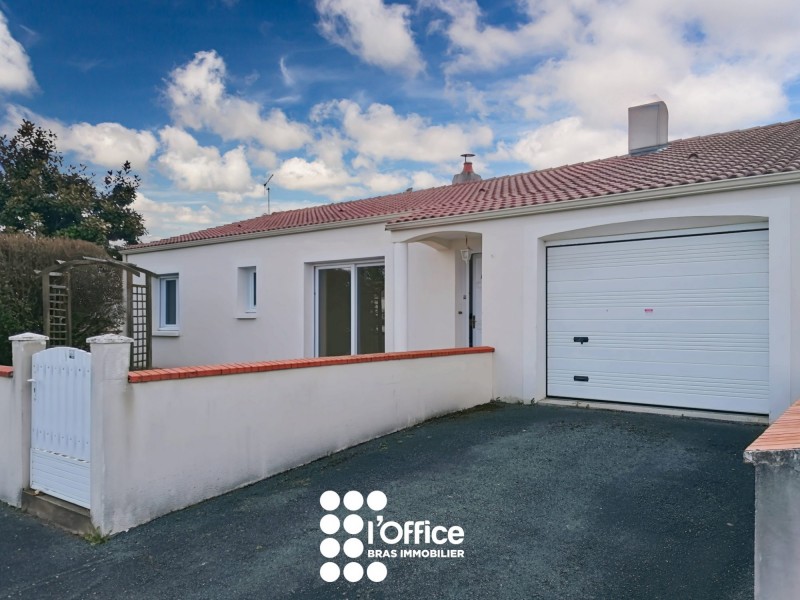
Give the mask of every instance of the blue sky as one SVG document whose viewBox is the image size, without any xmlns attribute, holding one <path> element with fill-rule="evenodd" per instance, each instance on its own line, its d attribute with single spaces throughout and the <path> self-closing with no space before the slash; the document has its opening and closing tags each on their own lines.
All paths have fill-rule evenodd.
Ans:
<svg viewBox="0 0 800 600">
<path fill-rule="evenodd" d="M 91 2 L 0 1 L 0 130 L 12 134 L 23 117 L 54 131 L 70 162 L 82 162 L 99 174 L 129 159 L 144 181 L 137 202 L 153 239 L 263 214 L 267 208 L 263 184 L 270 173 L 272 208 L 278 210 L 447 184 L 460 167 L 460 153 L 474 152 L 476 169 L 484 178 L 625 153 L 627 106 L 660 98 L 669 104 L 671 139 L 793 119 L 800 116 L 800 14 L 794 0 L 581 0 L 407 0 L 310 0 L 275 2 L 235 0 Z"/>
</svg>

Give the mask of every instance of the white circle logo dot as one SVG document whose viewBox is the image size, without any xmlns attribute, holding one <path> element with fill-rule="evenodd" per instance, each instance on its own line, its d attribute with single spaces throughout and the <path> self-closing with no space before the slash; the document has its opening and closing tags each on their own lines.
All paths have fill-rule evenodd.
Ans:
<svg viewBox="0 0 800 600">
<path fill-rule="evenodd" d="M 352 582 L 356 582 L 362 579 L 364 573 L 364 569 L 360 564 L 355 562 L 351 562 L 346 565 L 343 570 L 344 576 L 348 581 Z"/>
<path fill-rule="evenodd" d="M 325 534 L 331 535 L 337 532 L 340 527 L 340 523 L 339 518 L 332 514 L 328 514 L 323 516 L 320 522 L 320 528 Z"/>
<path fill-rule="evenodd" d="M 357 538 L 351 538 L 344 542 L 343 546 L 344 552 L 348 558 L 358 558 L 362 554 L 364 550 L 364 546 L 361 540 Z"/>
<path fill-rule="evenodd" d="M 361 493 L 357 491 L 350 491 L 345 494 L 343 501 L 344 505 L 348 510 L 352 511 L 356 511 L 360 509 L 363 505 L 364 501 L 363 497 Z"/>
<path fill-rule="evenodd" d="M 340 550 L 340 544 L 336 539 L 332 538 L 326 538 L 321 542 L 320 547 L 320 551 L 322 555 L 326 558 L 334 558 L 339 554 Z"/>
<path fill-rule="evenodd" d="M 377 582 L 381 582 L 386 578 L 387 574 L 387 567 L 383 563 L 377 562 L 372 562 L 367 568 L 367 576 L 370 581 Z"/>
<path fill-rule="evenodd" d="M 324 510 L 329 511 L 334 511 L 339 507 L 340 501 L 339 495 L 335 492 L 330 490 L 323 493 L 320 498 L 320 504 Z"/>
<path fill-rule="evenodd" d="M 363 529 L 364 525 L 364 521 L 359 515 L 355 514 L 351 514 L 344 519 L 344 528 L 347 533 L 354 535 L 360 533 Z"/>
<path fill-rule="evenodd" d="M 382 510 L 386 507 L 387 503 L 387 496 L 381 491 L 373 491 L 368 495 L 367 500 L 367 506 L 374 511 L 378 511 Z M 379 562 L 374 564 L 380 564 Z"/>
<path fill-rule="evenodd" d="M 323 580 L 327 582 L 332 582 L 336 581 L 339 577 L 340 573 L 340 569 L 336 563 L 330 562 L 326 562 L 320 569 L 320 575 Z"/>
</svg>

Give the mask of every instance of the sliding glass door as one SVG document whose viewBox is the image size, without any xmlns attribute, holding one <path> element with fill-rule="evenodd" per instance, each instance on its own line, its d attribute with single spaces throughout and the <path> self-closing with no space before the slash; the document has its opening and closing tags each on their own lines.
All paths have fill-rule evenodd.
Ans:
<svg viewBox="0 0 800 600">
<path fill-rule="evenodd" d="M 321 266 L 316 268 L 316 318 L 317 356 L 331 356 L 385 352 L 385 287 L 384 266 L 380 264 L 369 264 L 351 263 L 332 266 Z"/>
</svg>

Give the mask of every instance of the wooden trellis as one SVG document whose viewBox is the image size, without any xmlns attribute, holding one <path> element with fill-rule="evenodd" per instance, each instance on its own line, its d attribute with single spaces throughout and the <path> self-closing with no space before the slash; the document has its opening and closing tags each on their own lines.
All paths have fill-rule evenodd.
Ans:
<svg viewBox="0 0 800 600">
<path fill-rule="evenodd" d="M 135 370 L 152 368 L 152 301 L 150 293 L 153 273 L 130 263 L 91 257 L 60 262 L 41 271 L 44 333 L 50 338 L 48 346 L 72 346 L 72 301 L 70 271 L 76 267 L 92 267 L 107 266 L 124 271 L 125 334 L 134 340 L 131 346 L 130 369 Z M 135 282 L 134 278 L 144 277 L 144 283 Z"/>
</svg>

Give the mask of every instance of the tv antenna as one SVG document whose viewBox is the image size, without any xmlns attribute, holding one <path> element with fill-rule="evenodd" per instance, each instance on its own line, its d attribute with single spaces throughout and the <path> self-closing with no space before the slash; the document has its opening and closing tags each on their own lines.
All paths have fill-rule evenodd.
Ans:
<svg viewBox="0 0 800 600">
<path fill-rule="evenodd" d="M 267 215 L 271 215 L 270 200 L 270 189 L 269 184 L 274 175 L 275 174 L 270 174 L 266 182 L 262 185 L 264 186 L 267 198 Z"/>
</svg>

